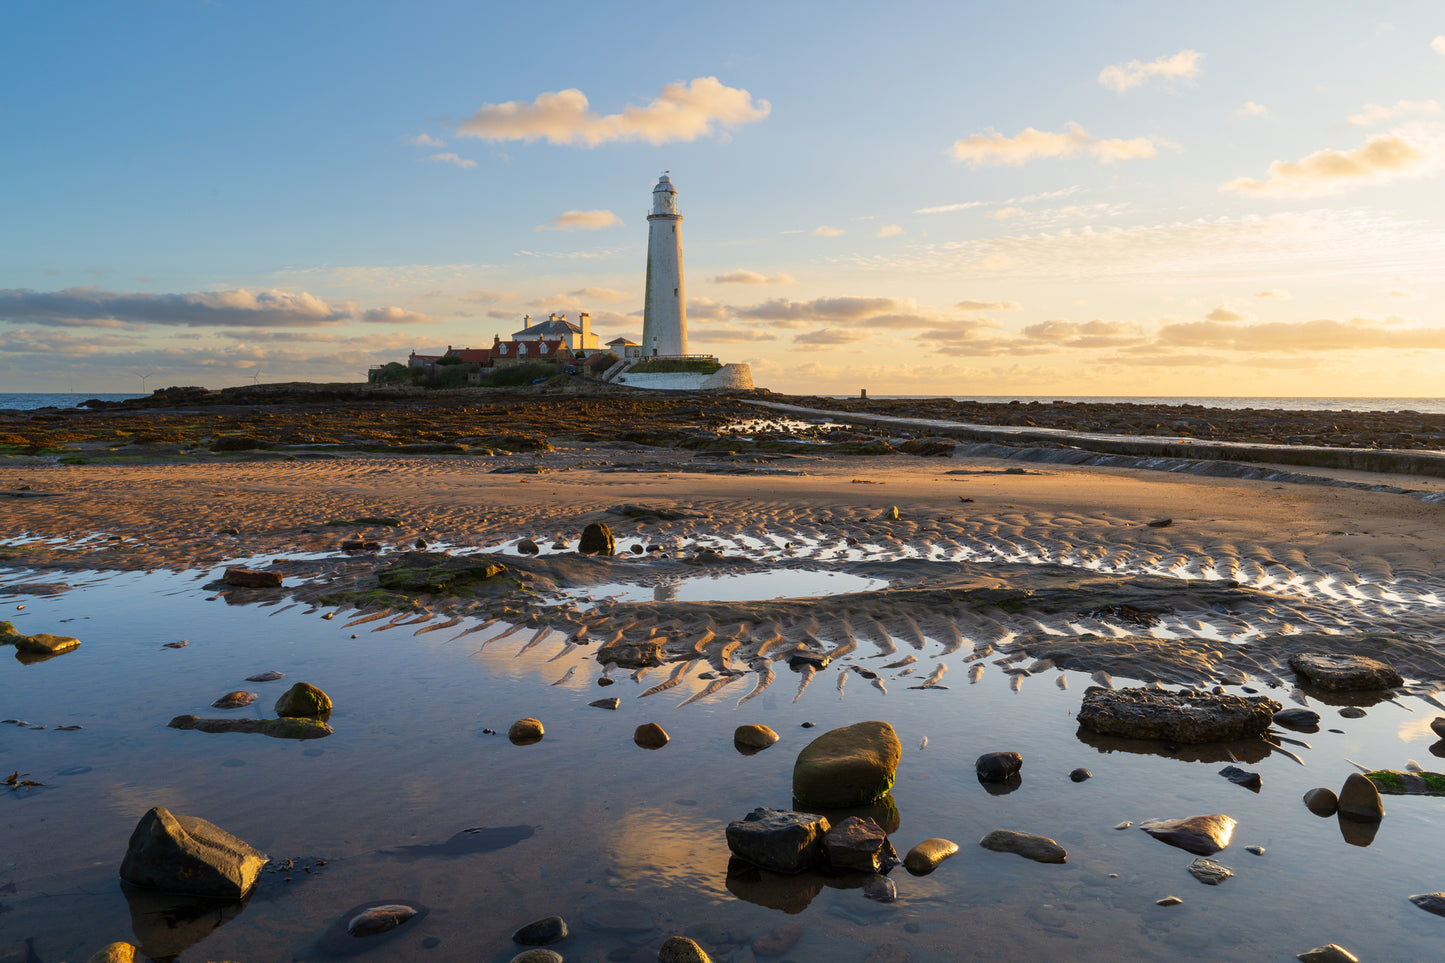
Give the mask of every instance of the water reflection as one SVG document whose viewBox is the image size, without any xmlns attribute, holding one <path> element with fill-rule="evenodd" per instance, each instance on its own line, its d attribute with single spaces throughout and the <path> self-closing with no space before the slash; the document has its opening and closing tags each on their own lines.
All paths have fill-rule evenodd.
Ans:
<svg viewBox="0 0 1445 963">
<path fill-rule="evenodd" d="M 676 583 L 655 585 L 653 592 L 653 601 L 664 602 L 676 601 L 678 597 L 678 587 Z"/>
<path fill-rule="evenodd" d="M 1270 756 L 1276 747 L 1261 739 L 1224 743 L 1176 744 L 1161 740 L 1137 739 L 1100 734 L 1080 726 L 1076 732 L 1078 740 L 1104 754 L 1117 752 L 1154 755 L 1186 762 L 1219 763 L 1225 762 L 1258 763 Z"/>
<path fill-rule="evenodd" d="M 1368 847 L 1373 843 L 1381 825 L 1379 821 L 1359 821 L 1348 818 L 1342 814 L 1336 816 L 1341 835 L 1345 841 L 1351 845 L 1359 847 Z"/>
<path fill-rule="evenodd" d="M 840 808 L 822 808 L 803 804 L 795 798 L 792 801 L 792 808 L 798 811 L 826 816 L 831 824 L 835 825 L 850 816 L 857 816 L 870 819 L 891 836 L 901 827 L 901 816 L 891 791 L 868 805 Z"/>
<path fill-rule="evenodd" d="M 247 900 L 218 900 L 163 893 L 120 883 L 128 904 L 134 935 L 143 953 L 155 963 L 171 963 L 187 950 L 209 936 L 216 930 L 241 914 L 247 904 Z"/>
</svg>

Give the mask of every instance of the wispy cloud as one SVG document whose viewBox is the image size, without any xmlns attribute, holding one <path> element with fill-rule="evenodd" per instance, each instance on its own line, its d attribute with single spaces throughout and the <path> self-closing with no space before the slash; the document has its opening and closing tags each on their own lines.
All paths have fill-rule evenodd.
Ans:
<svg viewBox="0 0 1445 963">
<path fill-rule="evenodd" d="M 124 322 L 136 324 L 199 327 L 311 327 L 357 322 L 387 324 L 410 324 L 434 321 L 431 316 L 395 307 L 363 309 L 353 302 L 328 303 L 306 292 L 293 293 L 276 290 L 251 292 L 244 289 L 170 294 L 120 293 L 88 287 L 41 293 L 26 289 L 0 289 L 0 320 L 30 324 L 81 326 L 90 322 Z"/>
<path fill-rule="evenodd" d="M 1445 35 L 1437 35 L 1430 43 L 1431 48 L 1437 53 L 1445 57 Z"/>
<path fill-rule="evenodd" d="M 1254 297 L 1258 299 L 1267 300 L 1292 300 L 1293 296 L 1289 291 L 1278 289 L 1267 289 L 1256 293 Z"/>
<path fill-rule="evenodd" d="M 1157 79 L 1172 82 L 1196 78 L 1201 72 L 1202 53 L 1192 50 L 1184 50 L 1171 56 L 1159 58 L 1147 63 L 1135 60 L 1125 64 L 1106 66 L 1096 78 L 1101 85 L 1120 93 Z"/>
<path fill-rule="evenodd" d="M 1079 124 L 1070 122 L 1062 132 L 1041 131 L 1029 126 L 1012 138 L 991 130 L 955 141 L 950 151 L 954 159 L 976 166 L 991 164 L 1018 166 L 1039 158 L 1070 157 L 1085 153 L 1104 163 L 1155 157 L 1159 148 L 1154 141 L 1145 137 L 1129 139 L 1103 139 L 1093 136 Z"/>
<path fill-rule="evenodd" d="M 796 301 L 780 298 L 774 298 L 756 305 L 734 308 L 734 313 L 740 318 L 767 321 L 791 321 L 845 323 L 866 323 L 879 316 L 916 313 L 918 307 L 913 302 L 884 297 L 823 297 L 808 301 Z"/>
<path fill-rule="evenodd" d="M 1028 213 L 1024 208 L 1013 206 L 1006 206 L 990 212 L 985 215 L 991 219 L 1000 220 L 1004 220 Z"/>
<path fill-rule="evenodd" d="M 433 162 L 449 164 L 461 168 L 474 168 L 477 163 L 473 160 L 463 158 L 453 152 L 444 152 L 431 155 L 426 159 Z"/>
<path fill-rule="evenodd" d="M 823 225 L 814 229 L 812 233 L 816 236 L 831 237 L 835 237 L 843 235 L 845 231 L 839 228 Z"/>
<path fill-rule="evenodd" d="M 970 312 L 987 311 L 1001 311 L 1022 310 L 1021 302 L 1011 300 L 1005 301 L 986 301 L 969 299 L 957 303 L 956 307 L 962 310 Z"/>
<path fill-rule="evenodd" d="M 534 231 L 555 231 L 598 230 L 622 224 L 621 219 L 609 210 L 570 210 L 554 217 L 546 223 L 535 227 Z"/>
<path fill-rule="evenodd" d="M 1237 113 L 1242 116 L 1261 117 L 1267 117 L 1271 116 L 1271 112 L 1269 108 L 1263 105 L 1253 101 L 1247 101 L 1237 109 Z"/>
<path fill-rule="evenodd" d="M 1320 150 L 1297 161 L 1275 161 L 1270 164 L 1266 181 L 1242 176 L 1221 186 L 1222 191 L 1247 195 L 1271 197 L 1311 197 L 1337 194 L 1358 186 L 1427 173 L 1436 160 L 1425 147 L 1399 134 L 1380 134 L 1369 137 L 1361 147 L 1349 150 Z"/>
<path fill-rule="evenodd" d="M 881 238 L 888 238 L 903 235 L 905 232 L 901 225 L 891 224 L 881 227 L 877 232 L 876 237 Z"/>
<path fill-rule="evenodd" d="M 852 344 L 865 340 L 872 335 L 867 331 L 832 328 L 825 328 L 798 335 L 793 338 L 793 343 L 798 345 L 814 347 L 828 347 Z"/>
<path fill-rule="evenodd" d="M 403 138 L 407 143 L 417 146 L 439 148 L 445 146 L 444 141 L 425 133 L 421 133 Z"/>
<path fill-rule="evenodd" d="M 713 283 L 726 284 L 761 285 L 772 284 L 788 284 L 795 283 L 793 278 L 785 273 L 769 275 L 747 270 L 739 270 L 724 274 L 717 275 L 712 278 Z"/>
<path fill-rule="evenodd" d="M 1222 305 L 1220 305 L 1212 310 L 1206 315 L 1206 319 L 1213 322 L 1232 323 L 1246 320 L 1246 315 L 1232 310 Z"/>
<path fill-rule="evenodd" d="M 980 201 L 965 202 L 948 204 L 936 206 L 926 207 L 913 211 L 917 214 L 926 214 L 947 213 L 971 209 L 983 206 L 988 202 Z"/>
<path fill-rule="evenodd" d="M 1433 99 L 1420 101 L 1401 100 L 1390 106 L 1368 104 L 1358 113 L 1347 118 L 1350 125 L 1365 126 L 1413 115 L 1440 114 L 1442 109 L 1440 104 Z"/>
<path fill-rule="evenodd" d="M 627 105 L 620 113 L 601 115 L 591 110 L 588 98 L 577 88 L 540 94 L 531 104 L 515 101 L 485 105 L 459 126 L 458 134 L 493 141 L 521 140 L 529 143 L 540 139 L 558 145 L 594 147 L 611 142 L 643 141 L 655 145 L 678 141 L 687 142 L 716 134 L 718 130 L 758 122 L 769 115 L 771 107 L 767 100 L 755 100 L 748 91 L 726 86 L 714 77 L 699 77 L 686 84 L 668 84 L 657 98 L 643 106 Z"/>
<path fill-rule="evenodd" d="M 1384 319 L 1357 317 L 1344 321 L 1329 319 L 1244 325 L 1210 321 L 1173 323 L 1162 326 L 1155 338 L 1160 346 L 1250 352 L 1272 351 L 1290 354 L 1377 349 L 1445 349 L 1445 328 L 1412 325 L 1397 317 L 1392 316 Z"/>
</svg>

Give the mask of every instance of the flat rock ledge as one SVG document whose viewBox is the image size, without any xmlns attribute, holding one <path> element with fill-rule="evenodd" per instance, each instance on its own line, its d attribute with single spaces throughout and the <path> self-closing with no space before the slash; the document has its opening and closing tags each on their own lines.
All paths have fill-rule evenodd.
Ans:
<svg viewBox="0 0 1445 963">
<path fill-rule="evenodd" d="M 1306 654 L 1292 655 L 1288 660 L 1291 669 L 1317 688 L 1333 691 L 1372 691 L 1392 688 L 1403 684 L 1403 678 L 1394 668 L 1381 661 L 1357 655 L 1321 654 Z"/>
<path fill-rule="evenodd" d="M 1244 697 L 1187 691 L 1173 692 L 1148 688 L 1127 688 L 1114 690 L 1092 685 L 1085 692 L 1077 718 L 1080 726 L 1100 734 L 1192 744 L 1235 741 L 1258 738 L 1269 729 L 1274 713 L 1282 709 L 1282 704 L 1263 696 Z"/>
</svg>

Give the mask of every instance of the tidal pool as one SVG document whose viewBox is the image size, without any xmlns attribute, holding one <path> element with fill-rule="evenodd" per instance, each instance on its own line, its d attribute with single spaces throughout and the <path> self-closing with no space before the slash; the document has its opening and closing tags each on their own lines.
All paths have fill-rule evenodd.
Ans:
<svg viewBox="0 0 1445 963">
<path fill-rule="evenodd" d="M 1299 797 L 1313 786 L 1340 787 L 1355 761 L 1372 767 L 1445 769 L 1428 723 L 1440 710 L 1420 699 L 1360 700 L 1369 715 L 1354 720 L 1313 699 L 1323 730 L 1284 744 L 1303 764 L 1260 743 L 1238 761 L 1264 778 L 1258 795 L 1219 777 L 1227 752 L 1079 736 L 1073 719 L 1089 676 L 1052 670 L 1025 677 L 959 652 L 940 657 L 943 688 L 913 689 L 927 672 L 892 655 L 841 658 L 800 691 L 784 661 L 771 664 L 779 680 L 739 707 L 755 683 L 744 679 L 679 709 L 705 686 L 703 661 L 684 666 L 676 685 L 642 698 L 677 667 L 603 677 L 588 645 L 568 647 L 562 633 L 463 623 L 439 630 L 410 612 L 359 623 L 357 612 L 229 602 L 202 587 L 215 573 L 67 575 L 71 589 L 55 595 L 7 595 L 6 585 L 60 578 L 12 570 L 0 577 L 0 614 L 23 631 L 76 635 L 80 649 L 28 666 L 0 648 L 0 716 L 27 724 L 0 724 L 0 765 L 45 785 L 0 793 L 0 952 L 23 940 L 41 963 L 83 959 L 110 941 L 144 939 L 157 956 L 181 960 L 322 960 L 326 930 L 360 903 L 410 901 L 430 909 L 362 955 L 376 960 L 510 960 L 512 931 L 541 916 L 562 915 L 573 934 L 555 947 L 569 960 L 652 960 L 667 934 L 693 933 L 718 960 L 751 960 L 750 940 L 786 923 L 803 929 L 787 959 L 861 961 L 887 943 L 916 960 L 1288 959 L 1314 946 L 1337 941 L 1365 959 L 1437 960 L 1445 921 L 1409 904 L 1408 895 L 1445 889 L 1445 799 L 1386 796 L 1387 817 L 1373 836 L 1306 811 Z M 905 747 L 887 818 L 899 853 L 929 836 L 952 838 L 962 850 L 927 878 L 894 869 L 897 903 L 872 903 L 850 877 L 777 877 L 730 869 L 723 828 L 757 806 L 788 808 L 794 755 L 818 732 L 866 719 L 890 721 Z M 132 827 L 151 805 L 208 819 L 269 853 L 274 863 L 248 904 L 186 909 L 125 894 L 116 875 Z M 296 680 L 320 685 L 335 701 L 331 737 L 305 741 L 167 729 L 175 715 L 267 717 L 278 694 Z M 1237 874 L 1218 887 L 1203 886 L 1184 871 L 1192 856 L 1116 823 L 1224 812 L 1240 821 L 1231 846 L 1215 858 Z M 995 827 L 1051 835 L 1070 852 L 1066 865 L 1046 865 L 981 849 L 976 842 Z M 1024 777 L 1015 792 L 993 795 L 974 778 L 973 759 L 995 749 L 1021 752 Z M 752 756 L 733 748 L 734 726 L 769 724 L 783 741 Z M 512 746 L 503 733 L 523 715 L 543 720 L 547 736 L 534 746 Z M 642 722 L 659 722 L 673 739 L 657 752 L 636 747 L 631 732 Z M 261 693 L 254 706 L 229 712 L 209 708 L 218 696 L 239 688 Z M 275 668 L 286 678 L 250 684 L 245 677 Z M 587 705 L 612 694 L 623 700 L 616 712 Z M 1086 783 L 1068 780 L 1076 766 L 1093 771 Z M 1260 688 L 1290 707 L 1288 690 Z"/>
</svg>

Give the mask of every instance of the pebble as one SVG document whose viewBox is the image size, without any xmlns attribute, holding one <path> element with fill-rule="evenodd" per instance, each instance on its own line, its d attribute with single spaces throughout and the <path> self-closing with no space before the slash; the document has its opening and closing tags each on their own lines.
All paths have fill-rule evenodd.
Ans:
<svg viewBox="0 0 1445 963">
<path fill-rule="evenodd" d="M 211 704 L 213 708 L 224 709 L 231 709 L 244 707 L 255 703 L 259 698 L 258 694 L 244 691 L 233 691 L 221 697 Z"/>
<path fill-rule="evenodd" d="M 597 685 L 603 687 L 615 684 L 615 680 L 604 677 L 597 678 Z"/>
<path fill-rule="evenodd" d="M 1178 905 L 1182 904 L 1183 900 L 1175 896 L 1168 896 L 1156 901 L 1156 905 L 1165 907 Z"/>
<path fill-rule="evenodd" d="M 746 747 L 757 749 L 766 748 L 780 741 L 780 736 L 768 726 L 757 724 L 750 724 L 737 727 L 734 734 L 734 742 Z"/>
<path fill-rule="evenodd" d="M 1305 963 L 1359 963 L 1358 958 L 1349 951 L 1334 943 L 1318 947 L 1297 955 L 1297 958 Z"/>
<path fill-rule="evenodd" d="M 550 916 L 525 925 L 512 935 L 513 942 L 528 946 L 544 946 L 561 941 L 568 936 L 568 927 L 561 916 Z"/>
<path fill-rule="evenodd" d="M 1200 857 L 1192 861 L 1187 868 L 1189 873 L 1206 885 L 1216 885 L 1233 876 L 1233 871 L 1222 865 L 1206 858 Z"/>
<path fill-rule="evenodd" d="M 369 908 L 353 917 L 347 922 L 346 931 L 352 937 L 363 937 L 377 935 L 387 932 L 407 922 L 418 913 L 417 909 L 409 905 L 401 904 L 385 904 Z"/>
<path fill-rule="evenodd" d="M 1073 782 L 1077 783 L 1085 781 L 1091 778 L 1092 774 L 1088 769 L 1080 767 L 1073 770 L 1069 773 L 1069 777 Z"/>
<path fill-rule="evenodd" d="M 925 875 L 932 872 L 941 862 L 959 851 L 958 845 L 950 840 L 939 838 L 931 838 L 921 842 L 908 851 L 904 859 L 905 870 L 914 875 Z"/>
<path fill-rule="evenodd" d="M 620 698 L 616 697 L 610 697 L 593 701 L 588 704 L 590 707 L 594 707 L 612 710 L 616 710 L 620 708 Z"/>
<path fill-rule="evenodd" d="M 1353 719 L 1365 718 L 1367 714 L 1364 709 L 1353 706 L 1347 706 L 1339 709 L 1338 713 L 1342 718 Z"/>
<path fill-rule="evenodd" d="M 274 670 L 270 670 L 247 677 L 245 681 L 254 682 L 262 682 L 275 681 L 285 677 L 284 673 Z"/>
<path fill-rule="evenodd" d="M 637 727 L 634 733 L 634 741 L 638 746 L 648 749 L 660 749 L 670 741 L 670 737 L 661 726 L 655 723 L 647 723 Z"/>
<path fill-rule="evenodd" d="M 542 723 L 535 718 L 527 717 L 514 722 L 508 731 L 508 738 L 515 743 L 526 744 L 539 741 L 544 737 L 545 731 Z"/>
<path fill-rule="evenodd" d="M 1263 846 L 1252 845 L 1244 848 L 1246 851 L 1255 855 L 1263 855 L 1266 850 Z"/>
<path fill-rule="evenodd" d="M 1116 830 L 1126 830 L 1132 827 L 1133 825 L 1132 821 L 1124 821 L 1117 824 L 1113 827 Z"/>
</svg>

